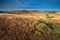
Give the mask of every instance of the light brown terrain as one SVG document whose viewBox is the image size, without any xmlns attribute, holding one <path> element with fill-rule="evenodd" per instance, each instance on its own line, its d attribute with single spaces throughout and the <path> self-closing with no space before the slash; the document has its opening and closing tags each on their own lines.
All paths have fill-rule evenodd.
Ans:
<svg viewBox="0 0 60 40">
<path fill-rule="evenodd" d="M 25 9 L 24 11 L 15 11 L 15 12 L 2 12 L 2 13 L 0 13 L 0 40 L 50 40 L 48 39 L 49 37 L 53 37 L 53 35 L 55 35 L 49 27 L 46 27 L 47 25 L 44 24 L 44 23 L 42 23 L 43 24 L 42 26 L 44 27 L 40 27 L 40 29 L 38 27 L 35 27 L 34 23 L 39 23 L 40 22 L 40 19 L 42 21 L 44 20 L 44 21 L 49 21 L 46 19 L 46 14 L 48 14 L 51 18 L 50 20 L 51 22 L 59 24 L 60 23 L 60 12 L 55 12 L 54 13 L 52 12 L 50 13 L 50 12 L 39 12 L 39 11 L 26 11 Z M 40 35 L 40 36 L 37 36 L 37 34 L 34 33 L 38 30 L 40 32 L 41 31 L 42 34 L 41 35 L 39 34 L 38 35 Z M 45 32 L 45 30 L 42 30 L 45 27 L 45 28 L 47 28 L 48 31 L 49 31 L 49 34 Z M 55 40 L 53 38 L 51 38 L 51 40 Z M 44 25 L 44 26 L 43 25 Z"/>
<path fill-rule="evenodd" d="M 46 20 L 45 15 L 48 14 L 49 14 L 49 16 L 53 17 L 50 19 L 56 22 L 57 20 L 57 23 L 60 23 L 59 19 L 60 21 L 60 12 L 58 12 L 58 11 L 54 13 L 52 11 L 51 13 L 47 12 L 40 12 L 35 10 L 31 11 L 21 10 L 20 11 L 12 12 L 4 13 L 0 13 L 1 16 L 9 16 L 9 18 L 15 17 L 16 18 L 21 18 L 19 17 L 26 18 L 32 18 L 37 20 L 42 19 Z"/>
</svg>

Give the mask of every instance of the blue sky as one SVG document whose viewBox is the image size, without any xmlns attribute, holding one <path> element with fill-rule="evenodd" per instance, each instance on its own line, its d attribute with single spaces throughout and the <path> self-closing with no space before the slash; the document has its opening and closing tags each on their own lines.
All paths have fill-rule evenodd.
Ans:
<svg viewBox="0 0 60 40">
<path fill-rule="evenodd" d="M 38 10 L 42 11 L 49 10 L 59 10 L 60 12 L 60 0 L 0 0 L 0 11 L 4 10 L 2 11 L 13 10 Z"/>
</svg>

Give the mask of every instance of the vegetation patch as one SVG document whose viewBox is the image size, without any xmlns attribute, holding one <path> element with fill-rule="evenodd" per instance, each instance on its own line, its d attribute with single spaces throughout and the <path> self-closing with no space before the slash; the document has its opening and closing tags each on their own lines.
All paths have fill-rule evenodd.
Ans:
<svg viewBox="0 0 60 40">
<path fill-rule="evenodd" d="M 42 36 L 43 33 L 40 31 L 36 30 L 35 33 L 35 35 L 40 36 Z"/>
</svg>

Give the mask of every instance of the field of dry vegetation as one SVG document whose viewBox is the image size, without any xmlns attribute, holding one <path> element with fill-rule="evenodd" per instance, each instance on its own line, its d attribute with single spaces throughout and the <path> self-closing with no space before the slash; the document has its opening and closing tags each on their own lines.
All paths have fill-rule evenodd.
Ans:
<svg viewBox="0 0 60 40">
<path fill-rule="evenodd" d="M 6 12 L 4 12 L 0 11 L 0 40 L 60 40 L 60 12 L 58 11 L 54 11 L 44 12 L 40 12 L 35 10 L 31 11 L 22 10 L 18 11 Z"/>
</svg>

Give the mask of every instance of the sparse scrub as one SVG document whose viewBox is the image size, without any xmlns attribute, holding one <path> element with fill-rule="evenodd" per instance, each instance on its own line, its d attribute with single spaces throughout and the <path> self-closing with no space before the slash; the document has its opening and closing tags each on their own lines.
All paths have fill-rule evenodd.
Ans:
<svg viewBox="0 0 60 40">
<path fill-rule="evenodd" d="M 36 34 L 34 35 L 41 36 L 44 34 L 40 31 L 36 30 L 35 33 Z"/>
<path fill-rule="evenodd" d="M 49 14 L 47 14 L 45 15 L 46 20 L 40 19 L 39 17 L 38 19 L 32 18 L 32 15 L 31 18 L 28 17 L 28 18 L 24 18 L 26 15 L 21 13 L 23 15 L 23 17 L 21 17 L 16 15 L 16 16 L 13 16 L 9 14 L 9 15 L 0 15 L 0 40 L 60 40 L 60 24 L 55 23 L 51 22 L 51 17 L 49 16 Z M 18 14 L 19 15 L 19 12 L 16 13 L 11 13 L 11 14 Z M 25 10 L 25 13 L 27 13 L 30 16 L 30 14 L 27 13 Z M 43 14 L 42 15 L 43 15 Z M 10 15 L 10 16 L 9 15 Z M 40 16 L 39 16 L 40 17 Z M 47 21 L 46 20 L 47 20 Z"/>
<path fill-rule="evenodd" d="M 49 14 L 46 14 L 46 19 L 50 19 L 51 17 L 50 18 Z"/>
<path fill-rule="evenodd" d="M 51 23 L 48 23 L 43 21 L 41 22 L 40 20 L 39 22 L 36 22 L 34 26 L 35 26 L 36 29 L 36 35 L 38 35 L 38 37 L 40 32 L 39 31 L 42 31 L 43 34 L 42 35 L 44 35 L 48 40 L 54 40 L 55 37 L 54 36 L 56 35 L 54 34 L 54 28 L 53 28 L 53 25 Z M 52 35 L 49 34 L 52 33 Z M 51 37 L 54 37 L 54 38 Z M 37 30 L 38 30 L 38 31 Z M 53 36 L 52 36 L 53 35 Z"/>
</svg>

